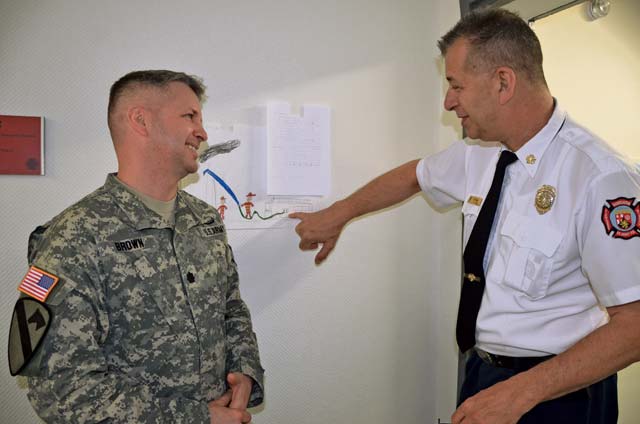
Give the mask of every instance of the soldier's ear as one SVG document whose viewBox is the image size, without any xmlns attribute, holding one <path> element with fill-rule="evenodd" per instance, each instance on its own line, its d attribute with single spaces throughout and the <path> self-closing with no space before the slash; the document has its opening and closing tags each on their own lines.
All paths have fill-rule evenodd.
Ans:
<svg viewBox="0 0 640 424">
<path fill-rule="evenodd" d="M 140 106 L 130 107 L 127 111 L 127 122 L 130 128 L 135 132 L 143 136 L 148 136 L 148 129 L 149 113 L 144 107 Z"/>
</svg>

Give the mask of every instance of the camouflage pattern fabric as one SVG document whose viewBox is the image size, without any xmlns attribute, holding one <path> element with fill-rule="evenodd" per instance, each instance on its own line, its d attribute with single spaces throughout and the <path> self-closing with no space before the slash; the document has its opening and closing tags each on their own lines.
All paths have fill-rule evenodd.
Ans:
<svg viewBox="0 0 640 424">
<path fill-rule="evenodd" d="M 207 402 L 221 396 L 227 389 L 226 378 L 227 372 L 242 372 L 254 380 L 249 406 L 259 405 L 263 399 L 263 372 L 248 309 L 240 297 L 237 269 L 222 221 L 214 208 L 182 191 L 177 194 L 174 227 L 146 207 L 114 177 L 109 174 L 106 184 L 31 233 L 29 243 L 29 262 L 61 278 L 46 302 L 53 312 L 51 327 L 36 355 L 20 374 L 28 376 L 28 397 L 40 417 L 50 423 L 125 423 L 210 423 Z"/>
</svg>

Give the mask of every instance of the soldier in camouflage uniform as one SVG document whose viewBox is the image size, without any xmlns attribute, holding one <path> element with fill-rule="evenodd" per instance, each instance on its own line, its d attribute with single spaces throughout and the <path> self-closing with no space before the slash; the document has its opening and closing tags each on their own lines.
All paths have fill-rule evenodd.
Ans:
<svg viewBox="0 0 640 424">
<path fill-rule="evenodd" d="M 191 76 L 167 71 L 144 71 L 127 74 L 112 87 L 109 110 L 109 124 L 119 163 L 118 174 L 110 174 L 103 186 L 30 234 L 28 262 L 61 278 L 46 301 L 52 313 L 51 328 L 21 374 L 28 377 L 29 399 L 40 416 L 48 422 L 173 423 L 247 423 L 252 419 L 245 409 L 263 401 L 263 372 L 248 309 L 240 297 L 237 269 L 222 221 L 215 208 L 176 188 L 180 179 L 197 168 L 197 146 L 206 139 L 200 109 L 205 87 Z"/>
</svg>

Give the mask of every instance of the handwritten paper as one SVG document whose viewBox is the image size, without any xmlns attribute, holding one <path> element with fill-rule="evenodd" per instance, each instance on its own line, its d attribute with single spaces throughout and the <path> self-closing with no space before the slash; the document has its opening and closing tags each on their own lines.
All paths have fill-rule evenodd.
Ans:
<svg viewBox="0 0 640 424">
<path fill-rule="evenodd" d="M 267 190 L 269 195 L 312 196 L 327 196 L 330 191 L 330 108 L 321 106 L 304 105 L 300 115 L 292 114 L 290 104 L 284 102 L 272 103 L 267 106 Z"/>
</svg>

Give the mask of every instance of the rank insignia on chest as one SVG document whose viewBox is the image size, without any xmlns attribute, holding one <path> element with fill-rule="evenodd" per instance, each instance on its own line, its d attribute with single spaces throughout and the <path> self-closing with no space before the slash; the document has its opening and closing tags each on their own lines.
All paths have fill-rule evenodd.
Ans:
<svg viewBox="0 0 640 424">
<path fill-rule="evenodd" d="M 544 185 L 538 189 L 535 196 L 535 207 L 538 213 L 542 215 L 549 211 L 552 207 L 556 199 L 557 195 L 556 189 L 553 187 L 548 185 Z"/>
<path fill-rule="evenodd" d="M 640 201 L 634 204 L 635 198 L 619 197 L 615 199 L 607 200 L 603 207 L 601 219 L 605 227 L 606 233 L 610 235 L 614 238 L 629 239 L 640 235 Z"/>
<path fill-rule="evenodd" d="M 479 206 L 482 204 L 483 198 L 476 196 L 470 195 L 467 201 L 467 203 L 477 206 Z"/>
</svg>

